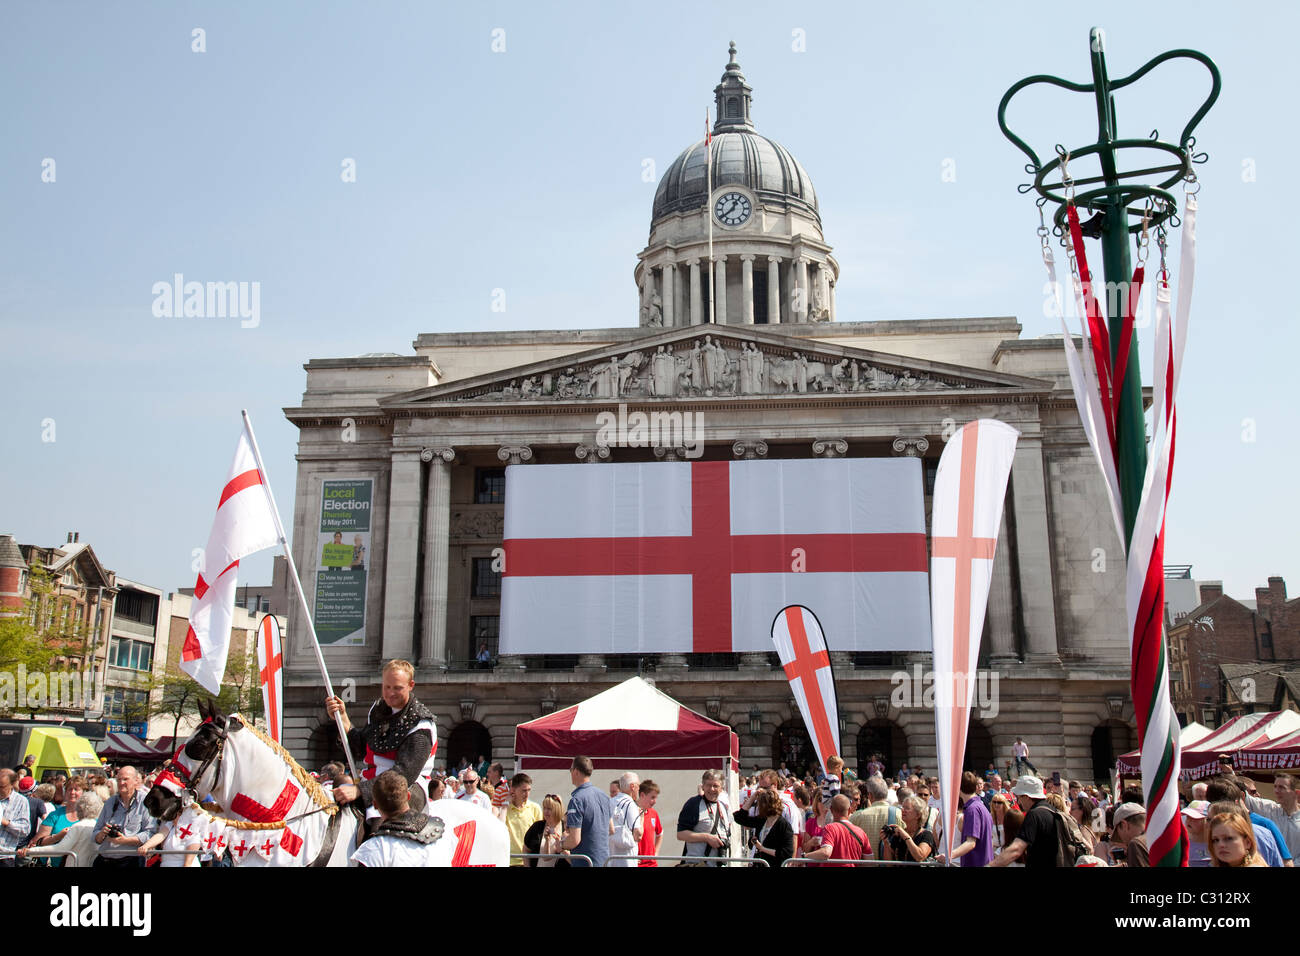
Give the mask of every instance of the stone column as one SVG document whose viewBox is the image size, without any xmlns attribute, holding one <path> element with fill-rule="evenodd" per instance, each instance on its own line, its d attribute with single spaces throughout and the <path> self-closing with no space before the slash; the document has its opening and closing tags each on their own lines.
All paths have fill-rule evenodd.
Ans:
<svg viewBox="0 0 1300 956">
<path fill-rule="evenodd" d="M 923 437 L 910 438 L 900 437 L 895 439 L 892 444 L 892 452 L 896 456 L 922 458 L 929 447 L 929 439 Z"/>
<path fill-rule="evenodd" d="M 733 443 L 733 457 L 745 460 L 754 460 L 760 458 L 765 458 L 768 452 L 768 444 L 762 440 L 750 441 L 738 440 Z"/>
<path fill-rule="evenodd" d="M 753 277 L 753 266 L 754 256 L 747 254 L 741 256 L 742 268 L 742 323 L 749 325 L 754 324 Z"/>
<path fill-rule="evenodd" d="M 780 311 L 781 300 L 780 295 L 780 257 L 770 256 L 766 259 L 768 263 L 768 324 L 779 324 L 781 320 Z"/>
<path fill-rule="evenodd" d="M 498 459 L 511 465 L 516 465 L 529 462 L 533 457 L 533 453 L 530 447 L 526 445 L 499 446 L 498 453 Z"/>
<path fill-rule="evenodd" d="M 605 673 L 607 669 L 604 655 L 598 654 L 584 654 L 578 656 L 576 668 L 581 671 L 592 673 Z"/>
<path fill-rule="evenodd" d="M 700 261 L 697 257 L 687 261 L 690 271 L 690 325 L 699 325 L 703 320 L 703 309 L 700 268 Z"/>
<path fill-rule="evenodd" d="M 1012 503 L 1008 500 L 1004 506 L 995 554 L 988 603 L 988 614 L 990 637 L 989 662 L 993 666 L 1012 664 L 1018 661 L 1015 645 L 1013 597 L 1011 575 L 1010 544 L 1006 512 Z"/>
<path fill-rule="evenodd" d="M 427 479 L 426 492 L 421 650 L 418 665 L 423 668 L 445 669 L 447 661 L 447 628 L 451 464 L 455 457 L 455 450 L 449 447 L 423 448 L 420 458 L 430 465 Z"/>
<path fill-rule="evenodd" d="M 584 463 L 595 463 L 609 460 L 611 452 L 609 446 L 604 444 L 583 444 L 576 445 L 575 456 Z"/>
<path fill-rule="evenodd" d="M 758 652 L 744 652 L 739 655 L 738 666 L 743 669 L 770 670 L 770 664 L 766 653 Z"/>
<path fill-rule="evenodd" d="M 713 286 L 714 290 L 714 299 L 715 313 L 714 317 L 716 324 L 727 324 L 726 262 L 727 256 L 720 256 L 715 261 Z"/>
<path fill-rule="evenodd" d="M 809 283 L 808 262 L 806 258 L 800 257 L 797 261 L 797 294 L 800 307 L 796 320 L 800 322 L 808 321 L 811 299 L 811 291 Z"/>
<path fill-rule="evenodd" d="M 673 327 L 676 323 L 676 265 L 670 262 L 663 266 L 662 277 L 662 290 L 664 327 Z"/>
<path fill-rule="evenodd" d="M 1059 663 L 1054 612 L 1054 587 L 1050 538 L 1047 516 L 1045 476 L 1041 437 L 1022 437 L 1017 446 L 1012 468 L 1012 494 L 1017 526 L 1017 551 L 1020 574 L 1020 590 L 1026 639 L 1025 659 L 1027 663 Z"/>
<path fill-rule="evenodd" d="M 386 581 L 381 646 L 383 659 L 409 659 L 415 656 L 414 634 L 421 492 L 421 466 L 419 450 L 394 450 L 392 457 L 387 523 Z"/>
<path fill-rule="evenodd" d="M 828 458 L 841 458 L 845 457 L 848 447 L 847 441 L 843 439 L 818 439 L 813 442 L 812 451 L 814 456 Z"/>
<path fill-rule="evenodd" d="M 835 302 L 835 283 L 828 279 L 829 293 L 829 303 L 830 321 L 834 322 L 836 317 Z"/>
</svg>

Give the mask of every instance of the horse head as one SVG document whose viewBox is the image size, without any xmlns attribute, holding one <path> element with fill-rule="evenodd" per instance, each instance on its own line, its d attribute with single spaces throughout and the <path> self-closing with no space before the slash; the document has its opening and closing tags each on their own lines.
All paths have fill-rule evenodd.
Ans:
<svg viewBox="0 0 1300 956">
<path fill-rule="evenodd" d="M 177 751 L 158 776 L 145 799 L 146 809 L 159 820 L 173 821 L 189 803 L 209 794 L 216 785 L 220 775 L 222 754 L 227 737 L 241 729 L 244 724 L 236 717 L 228 717 L 222 713 L 214 701 L 201 701 L 198 708 L 202 723 Z"/>
</svg>

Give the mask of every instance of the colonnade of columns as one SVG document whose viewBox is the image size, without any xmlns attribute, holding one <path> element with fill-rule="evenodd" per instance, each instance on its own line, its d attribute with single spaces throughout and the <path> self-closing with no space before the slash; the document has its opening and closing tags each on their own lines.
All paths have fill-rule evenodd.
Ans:
<svg viewBox="0 0 1300 956">
<path fill-rule="evenodd" d="M 737 256 L 715 255 L 711 267 L 707 260 L 697 257 L 666 263 L 659 267 L 647 266 L 642 282 L 642 303 L 649 303 L 656 294 L 659 300 L 659 317 L 664 327 L 705 324 L 710 321 L 709 287 L 713 289 L 713 310 L 718 324 L 754 324 L 756 312 L 754 273 L 755 262 L 764 258 L 751 254 Z M 766 256 L 766 313 L 768 325 L 785 322 L 834 321 L 834 278 L 828 264 L 804 257 Z M 736 266 L 728 264 L 737 259 L 740 265 L 740 301 L 734 304 L 729 301 L 728 278 Z"/>
</svg>

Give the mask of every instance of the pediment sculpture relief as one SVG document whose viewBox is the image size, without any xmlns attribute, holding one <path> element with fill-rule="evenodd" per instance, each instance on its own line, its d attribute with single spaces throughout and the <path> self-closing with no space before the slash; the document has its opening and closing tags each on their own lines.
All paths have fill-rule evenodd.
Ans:
<svg viewBox="0 0 1300 956">
<path fill-rule="evenodd" d="M 762 349 L 753 342 L 743 341 L 736 347 L 710 334 L 689 341 L 657 346 L 654 351 L 634 350 L 594 362 L 510 380 L 506 385 L 456 396 L 461 401 L 565 400 L 623 398 L 663 399 L 728 396 L 949 390 L 969 387 L 967 383 L 947 380 L 928 374 L 915 374 L 906 368 L 887 368 L 861 360 L 823 356 L 800 350 L 783 354 Z"/>
</svg>

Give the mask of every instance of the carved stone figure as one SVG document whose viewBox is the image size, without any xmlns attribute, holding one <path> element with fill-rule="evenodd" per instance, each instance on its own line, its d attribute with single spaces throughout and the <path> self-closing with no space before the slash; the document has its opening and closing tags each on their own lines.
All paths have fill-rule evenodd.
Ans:
<svg viewBox="0 0 1300 956">
<path fill-rule="evenodd" d="M 676 364 L 672 355 L 668 353 L 665 345 L 660 345 L 651 360 L 650 381 L 650 393 L 657 397 L 673 397 L 676 393 Z"/>
<path fill-rule="evenodd" d="M 663 325 L 662 302 L 661 298 L 657 292 L 652 294 L 649 305 L 648 312 L 648 325 L 654 327 L 660 327 Z"/>
</svg>

